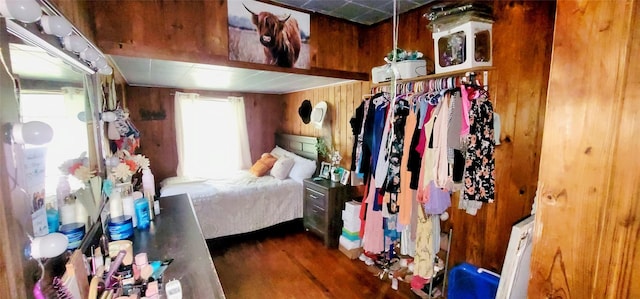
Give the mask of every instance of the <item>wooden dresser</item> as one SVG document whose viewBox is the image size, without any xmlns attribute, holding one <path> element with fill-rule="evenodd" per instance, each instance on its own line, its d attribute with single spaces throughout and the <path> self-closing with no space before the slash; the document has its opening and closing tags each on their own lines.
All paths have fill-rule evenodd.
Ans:
<svg viewBox="0 0 640 299">
<path fill-rule="evenodd" d="M 161 213 L 152 222 L 148 230 L 135 230 L 133 241 L 134 253 L 146 252 L 151 260 L 160 260 L 170 258 L 175 260 L 169 265 L 164 273 L 164 284 L 173 279 L 179 279 L 182 286 L 183 298 L 210 298 L 223 299 L 225 296 L 214 265 L 194 211 L 193 205 L 188 195 L 182 194 L 158 198 L 160 202 Z"/>
<path fill-rule="evenodd" d="M 344 203 L 350 199 L 350 186 L 341 185 L 341 183 L 321 178 L 310 178 L 304 180 L 304 196 L 303 194 L 304 204 L 303 221 L 305 229 L 320 236 L 323 240 L 326 247 L 333 248 L 337 248 L 338 240 L 341 233 L 342 225 L 341 211 L 344 207 Z"/>
</svg>

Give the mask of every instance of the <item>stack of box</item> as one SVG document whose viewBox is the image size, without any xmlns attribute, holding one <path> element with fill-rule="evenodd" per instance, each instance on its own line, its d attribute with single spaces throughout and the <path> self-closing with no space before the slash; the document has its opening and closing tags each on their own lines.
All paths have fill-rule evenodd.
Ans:
<svg viewBox="0 0 640 299">
<path fill-rule="evenodd" d="M 345 207 L 342 213 L 343 226 L 341 235 L 339 239 L 339 250 L 352 259 L 354 259 L 358 257 L 362 251 L 361 244 L 361 240 L 359 236 L 361 223 L 359 216 L 361 203 L 353 200 L 345 203 Z"/>
</svg>

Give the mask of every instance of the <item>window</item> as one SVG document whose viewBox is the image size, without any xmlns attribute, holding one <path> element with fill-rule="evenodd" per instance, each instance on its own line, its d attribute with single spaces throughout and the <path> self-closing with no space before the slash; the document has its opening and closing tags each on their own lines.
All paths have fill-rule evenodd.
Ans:
<svg viewBox="0 0 640 299">
<path fill-rule="evenodd" d="M 250 158 L 243 99 L 232 97 L 228 99 L 202 97 L 196 94 L 188 94 L 176 92 L 176 129 L 179 161 L 178 176 L 213 178 L 225 177 L 234 172 L 241 169 L 247 169 L 250 165 Z"/>
<path fill-rule="evenodd" d="M 64 161 L 78 157 L 84 152 L 88 152 L 87 124 L 83 121 L 85 106 L 84 90 L 73 88 L 64 88 L 62 92 L 50 93 L 32 93 L 24 92 L 20 94 L 20 112 L 23 122 L 39 120 L 48 124 L 52 127 L 54 134 L 51 142 L 41 147 L 45 148 L 46 152 L 45 181 L 45 193 L 47 197 L 55 196 L 57 183 L 61 175 L 59 167 Z M 72 189 L 78 189 L 82 184 L 78 181 L 74 181 L 70 175 L 70 182 Z M 25 145 L 25 148 L 37 147 L 32 145 Z"/>
</svg>

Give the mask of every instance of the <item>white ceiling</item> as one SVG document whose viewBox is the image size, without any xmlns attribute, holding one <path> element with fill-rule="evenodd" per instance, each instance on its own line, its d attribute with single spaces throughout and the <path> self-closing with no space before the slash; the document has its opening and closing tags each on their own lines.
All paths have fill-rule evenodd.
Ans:
<svg viewBox="0 0 640 299">
<path fill-rule="evenodd" d="M 52 81 L 70 83 L 83 83 L 83 72 L 75 70 L 61 59 L 48 54 L 41 48 L 29 45 L 23 44 L 10 43 L 10 55 L 12 70 L 19 78 L 35 80 Z"/>
<path fill-rule="evenodd" d="M 184 89 L 211 90 L 276 94 L 282 94 L 352 81 L 339 78 L 294 74 L 283 72 L 265 71 L 163 60 L 144 58 L 138 58 L 110 55 L 111 58 L 129 85 L 136 86 L 165 87 Z M 390 0 L 274 0 L 286 5 L 306 11 L 329 15 L 362 24 L 369 25 L 391 18 L 394 10 L 394 1 Z M 397 0 L 397 14 L 431 3 L 435 0 Z"/>
<path fill-rule="evenodd" d="M 193 63 L 143 58 L 138 58 L 110 55 L 111 58 L 128 83 L 133 86 L 164 87 L 188 89 L 248 92 L 256 93 L 279 94 L 348 82 L 353 80 L 326 77 L 257 70 Z"/>
<path fill-rule="evenodd" d="M 394 1 L 390 0 L 273 0 L 273 1 L 304 10 L 332 16 L 348 20 L 354 22 L 366 25 L 371 25 L 388 19 L 393 16 Z M 436 0 L 398 0 L 396 6 L 397 13 L 400 14 L 435 1 Z"/>
</svg>

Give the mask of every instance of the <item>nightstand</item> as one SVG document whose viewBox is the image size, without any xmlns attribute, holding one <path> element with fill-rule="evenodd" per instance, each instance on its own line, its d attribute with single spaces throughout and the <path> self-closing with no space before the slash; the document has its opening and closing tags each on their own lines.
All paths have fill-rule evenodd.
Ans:
<svg viewBox="0 0 640 299">
<path fill-rule="evenodd" d="M 303 221 L 305 229 L 317 235 L 322 238 L 326 247 L 333 248 L 337 248 L 338 240 L 341 233 L 342 225 L 341 211 L 344 207 L 344 203 L 349 200 L 350 186 L 322 178 L 310 178 L 304 180 L 303 184 L 304 188 L 303 200 Z"/>
</svg>

